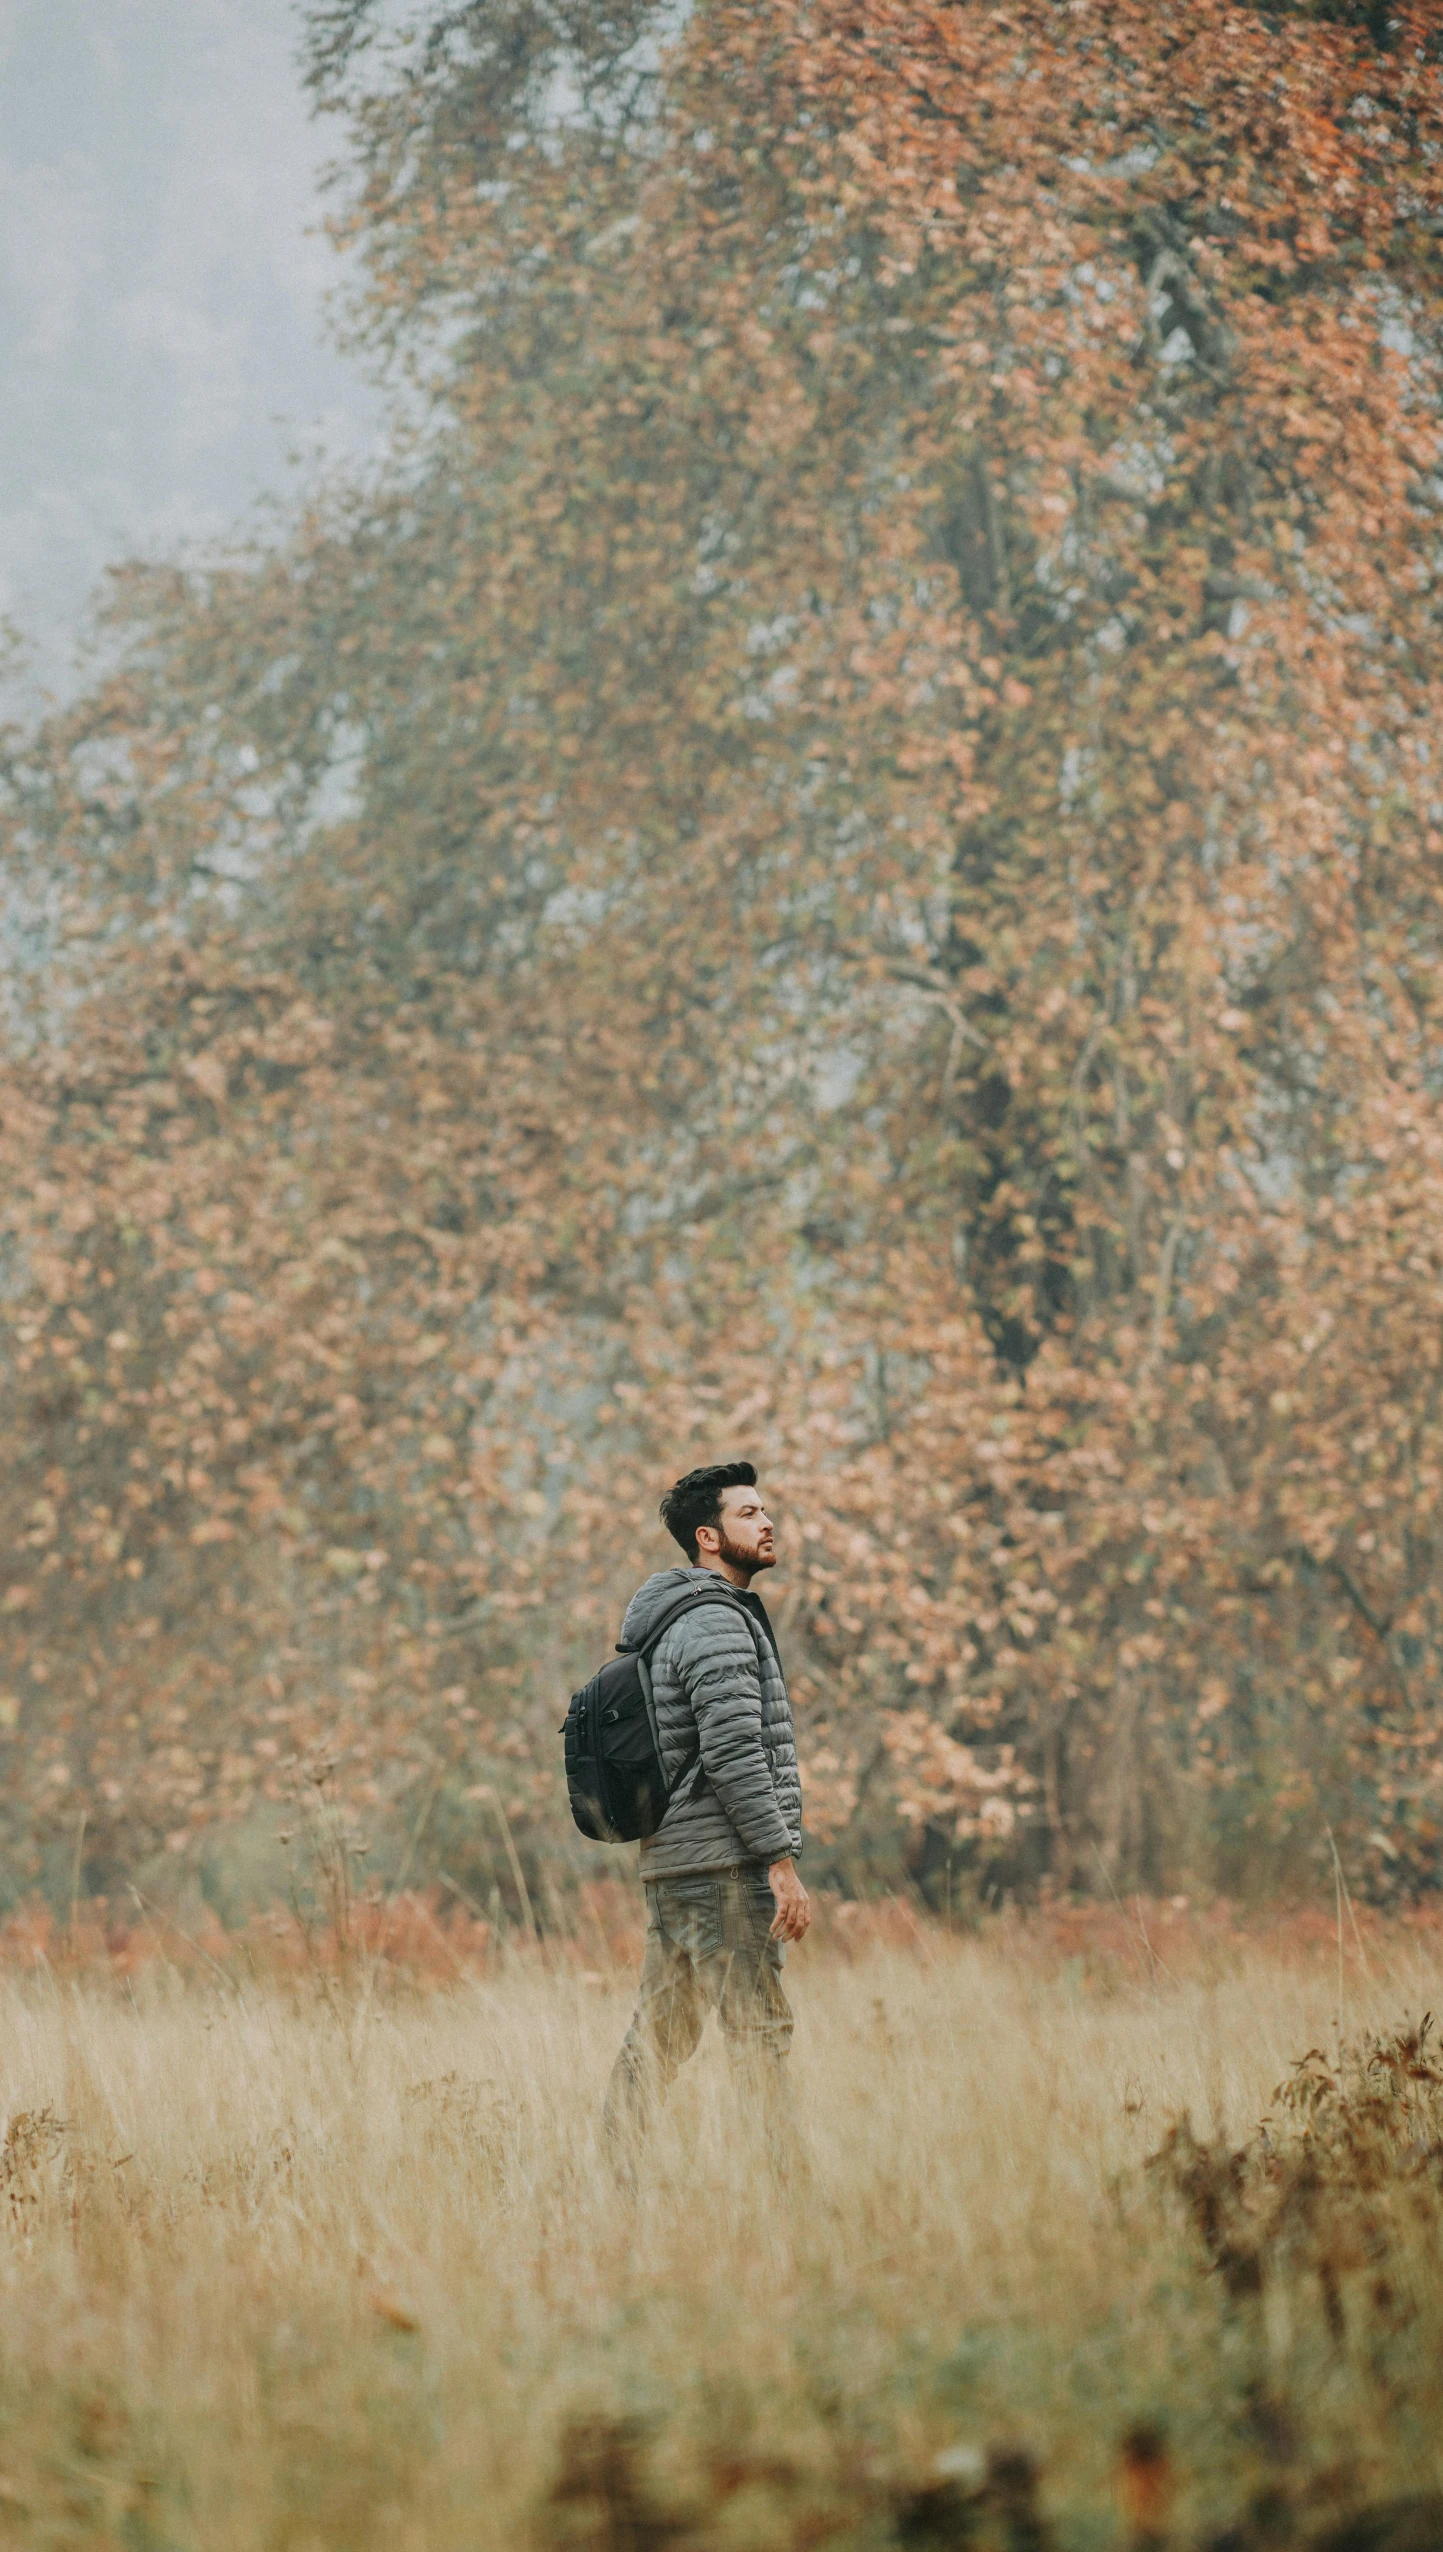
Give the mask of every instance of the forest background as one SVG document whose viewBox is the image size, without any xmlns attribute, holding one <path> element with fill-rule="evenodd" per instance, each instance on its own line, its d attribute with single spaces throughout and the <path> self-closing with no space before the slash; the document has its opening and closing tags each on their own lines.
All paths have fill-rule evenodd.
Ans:
<svg viewBox="0 0 1443 2552">
<path fill-rule="evenodd" d="M 374 1868 L 549 1912 L 592 1861 L 567 1829 L 554 1728 L 641 1574 L 667 1562 L 655 1497 L 691 1461 L 752 1454 L 781 1525 L 777 1612 L 800 1722 L 814 1873 L 854 1891 L 912 1881 L 939 1906 L 1043 1887 L 1290 1892 L 1340 1860 L 1361 1892 L 1408 1897 L 1443 1878 L 1443 781 L 1443 27 L 1430 0 L 1260 8 L 1245 0 L 701 0 L 687 13 L 634 0 L 311 0 L 304 72 L 336 135 L 335 224 L 363 274 L 347 325 L 394 399 L 388 458 L 204 569 L 135 565 L 112 579 L 108 667 L 84 697 L 3 742 L 5 1035 L 0 1103 L 0 1851 L 9 1899 L 194 1883 L 227 1915 L 282 1888 L 293 1795 L 327 1796 Z"/>
</svg>

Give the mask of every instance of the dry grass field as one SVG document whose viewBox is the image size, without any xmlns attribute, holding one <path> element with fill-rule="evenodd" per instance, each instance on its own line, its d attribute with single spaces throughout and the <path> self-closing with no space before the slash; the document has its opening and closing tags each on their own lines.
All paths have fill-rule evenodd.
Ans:
<svg viewBox="0 0 1443 2552">
<path fill-rule="evenodd" d="M 1347 1934 L 1342 1959 L 1324 1926 L 1259 1937 L 1143 1913 L 1101 1933 L 1015 1923 L 971 1939 L 835 1915 L 789 1964 L 811 2177 L 800 2193 L 769 2184 L 711 2032 L 655 2140 L 643 2199 L 621 2203 L 598 2162 L 595 2113 L 629 2004 L 629 1975 L 543 1946 L 411 1980 L 387 1963 L 269 1978 L 254 1960 L 9 1965 L 0 1980 L 0 2543 L 208 2552 L 487 2552 L 504 2545 L 751 2552 L 811 2545 L 1121 2543 L 1308 2539 L 1351 2507 L 1443 2486 L 1443 2122 L 1426 2060 L 1332 2078 L 1315 2060 L 1299 2107 L 1273 2097 L 1297 2057 L 1337 2052 L 1340 1977 L 1349 2037 L 1391 2032 L 1443 1997 L 1439 1933 Z"/>
</svg>

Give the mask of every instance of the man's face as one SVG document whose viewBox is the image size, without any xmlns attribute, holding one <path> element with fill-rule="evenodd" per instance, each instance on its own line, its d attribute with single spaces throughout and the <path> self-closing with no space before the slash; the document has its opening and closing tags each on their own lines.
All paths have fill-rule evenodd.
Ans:
<svg viewBox="0 0 1443 2552">
<path fill-rule="evenodd" d="M 720 1521 L 718 1556 L 725 1562 L 754 1574 L 776 1565 L 775 1531 L 762 1503 L 758 1488 L 733 1485 L 722 1493 Z"/>
</svg>

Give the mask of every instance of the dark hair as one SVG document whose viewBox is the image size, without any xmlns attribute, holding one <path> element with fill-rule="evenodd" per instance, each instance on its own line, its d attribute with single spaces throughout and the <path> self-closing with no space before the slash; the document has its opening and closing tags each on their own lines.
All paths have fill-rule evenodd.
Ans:
<svg viewBox="0 0 1443 2552">
<path fill-rule="evenodd" d="M 660 1501 L 660 1521 L 685 1552 L 691 1565 L 697 1565 L 697 1534 L 700 1527 L 719 1525 L 723 1492 L 732 1486 L 755 1486 L 757 1475 L 754 1465 L 745 1460 L 707 1466 L 691 1471 L 678 1480 Z"/>
</svg>

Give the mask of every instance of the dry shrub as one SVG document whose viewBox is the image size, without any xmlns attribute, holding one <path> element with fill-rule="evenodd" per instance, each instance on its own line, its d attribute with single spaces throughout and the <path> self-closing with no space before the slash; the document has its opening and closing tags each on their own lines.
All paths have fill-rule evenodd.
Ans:
<svg viewBox="0 0 1443 2552">
<path fill-rule="evenodd" d="M 210 1974 L 233 1986 L 241 1979 L 385 1979 L 424 1989 L 455 1983 L 458 1974 L 487 1967 L 501 1952 L 496 1930 L 439 1885 L 351 1903 L 343 1929 L 325 1909 L 315 1917 L 293 1906 L 259 1909 L 241 1926 L 228 1929 L 206 1905 L 186 1905 L 183 1915 L 140 1901 L 94 1899 L 63 1917 L 41 1899 L 29 1899 L 0 1922 L 0 1971 L 42 1970 L 69 1977 L 126 1979 L 162 1966 L 187 1979 Z"/>
<path fill-rule="evenodd" d="M 1273 2096 L 1280 2118 L 1268 2117 L 1244 2144 L 1197 2139 L 1186 2117 L 1173 2127 L 1148 2166 L 1182 2197 L 1209 2263 L 1234 2301 L 1262 2295 L 1267 2278 L 1315 2276 L 1330 2336 L 1343 2343 L 1352 2313 L 1379 2335 L 1393 2335 L 1416 2320 L 1425 2289 L 1436 2288 L 1443 2237 L 1443 2063 L 1435 2046 L 1431 2013 L 1420 2022 L 1382 2038 L 1370 2036 L 1332 2061 L 1316 2046 L 1295 2062 Z"/>
</svg>

